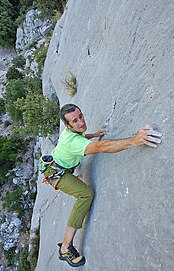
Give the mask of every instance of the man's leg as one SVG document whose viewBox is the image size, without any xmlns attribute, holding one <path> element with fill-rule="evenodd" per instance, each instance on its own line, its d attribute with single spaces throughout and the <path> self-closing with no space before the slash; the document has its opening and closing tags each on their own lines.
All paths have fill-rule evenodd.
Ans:
<svg viewBox="0 0 174 271">
<path fill-rule="evenodd" d="M 81 228 L 85 217 L 88 212 L 92 202 L 94 195 L 94 193 L 91 188 L 78 178 L 73 175 L 69 173 L 66 173 L 61 179 L 57 186 L 60 190 L 67 194 L 76 198 L 76 201 L 71 212 L 68 222 L 68 224 L 65 235 L 63 243 L 61 245 L 61 253 L 64 254 L 73 243 L 73 240 L 77 230 Z M 81 257 L 83 256 L 78 255 Z"/>
<path fill-rule="evenodd" d="M 61 247 L 61 252 L 64 253 L 66 252 L 68 247 L 69 247 L 70 244 L 73 244 L 73 240 L 76 233 L 77 229 L 68 226 L 66 230 L 65 236 Z"/>
</svg>

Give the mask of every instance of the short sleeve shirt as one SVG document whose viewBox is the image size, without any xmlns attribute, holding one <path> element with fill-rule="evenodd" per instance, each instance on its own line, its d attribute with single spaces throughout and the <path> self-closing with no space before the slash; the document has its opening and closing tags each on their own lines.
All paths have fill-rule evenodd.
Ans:
<svg viewBox="0 0 174 271">
<path fill-rule="evenodd" d="M 79 163 L 82 159 L 84 157 L 86 148 L 89 143 L 91 143 L 91 141 L 86 138 L 84 133 L 81 135 L 78 134 L 73 132 L 67 128 L 65 128 L 61 134 L 57 145 L 53 151 L 52 152 L 53 159 L 61 166 L 66 168 L 70 168 L 74 167 L 79 164 Z"/>
</svg>

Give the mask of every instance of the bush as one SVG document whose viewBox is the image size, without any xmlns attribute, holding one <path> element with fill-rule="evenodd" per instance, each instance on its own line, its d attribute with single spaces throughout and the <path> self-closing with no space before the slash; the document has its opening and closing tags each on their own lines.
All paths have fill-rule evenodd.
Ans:
<svg viewBox="0 0 174 271">
<path fill-rule="evenodd" d="M 23 68 L 24 67 L 26 62 L 25 58 L 21 55 L 19 55 L 15 57 L 12 62 L 13 62 L 14 66 L 19 68 Z"/>
<path fill-rule="evenodd" d="M 67 1 L 65 0 L 51 0 L 53 1 L 45 0 L 47 1 L 43 0 L 36 0 L 36 4 L 38 8 L 41 12 L 41 17 L 45 17 L 49 18 L 53 16 L 56 10 L 61 11 L 59 12 L 63 13 L 64 7 Z"/>
<path fill-rule="evenodd" d="M 65 88 L 67 94 L 72 97 L 73 96 L 76 94 L 77 90 L 77 81 L 75 75 L 73 75 L 73 74 L 70 70 L 69 72 L 70 76 L 66 77 L 64 81 L 61 82 L 64 84 Z"/>
<path fill-rule="evenodd" d="M 6 112 L 10 112 L 9 113 L 13 121 L 18 121 L 22 122 L 23 118 L 22 117 L 22 111 L 17 108 L 15 102 L 16 102 L 18 98 L 26 97 L 27 90 L 26 81 L 25 79 L 20 79 L 14 80 L 10 80 L 6 87 L 6 90 L 4 96 Z"/>
<path fill-rule="evenodd" d="M 23 148 L 24 143 L 18 138 L 9 138 L 1 136 L 0 137 L 0 184 L 2 184 L 6 182 L 8 178 L 6 175 L 7 175 L 8 171 L 14 167 L 17 162 L 21 161 L 20 157 L 18 155 L 19 151 L 23 149 L 24 147 Z"/>
<path fill-rule="evenodd" d="M 16 270 L 21 271 L 31 271 L 30 266 L 30 264 L 28 260 L 28 249 L 26 246 L 20 253 L 19 258 L 19 262 L 18 269 Z"/>
<path fill-rule="evenodd" d="M 39 253 L 39 249 L 40 235 L 40 226 L 36 231 L 35 236 L 32 240 L 31 245 L 32 243 L 32 248 L 29 254 L 28 261 L 29 259 L 31 271 L 34 271 L 37 264 L 38 257 Z"/>
<path fill-rule="evenodd" d="M 16 14 L 10 1 L 6 0 L 2 1 L 0 1 L 0 46 L 5 47 L 10 47 L 14 45 L 16 36 L 16 26 L 14 22 Z"/>
<path fill-rule="evenodd" d="M 46 136 L 53 133 L 55 128 L 56 128 L 59 123 L 59 106 L 56 102 L 52 100 L 48 100 L 41 94 L 34 93 L 30 91 L 29 92 L 26 97 L 26 99 L 23 98 L 18 100 L 16 104 L 18 106 L 19 110 L 23 111 L 23 117 L 24 125 L 21 130 L 20 133 L 26 134 L 30 134 L 34 136 L 37 136 L 38 134 L 42 136 Z"/>
<path fill-rule="evenodd" d="M 3 209 L 5 209 L 9 212 L 15 212 L 20 216 L 18 217 L 22 217 L 23 214 L 25 209 L 24 208 L 24 203 L 22 197 L 23 190 L 22 189 L 20 186 L 17 186 L 13 192 L 9 193 L 2 197 L 2 203 Z"/>
<path fill-rule="evenodd" d="M 7 262 L 7 266 L 9 267 L 13 267 L 15 263 L 15 257 L 16 259 L 15 255 L 15 251 L 16 247 L 13 247 L 9 249 L 7 250 L 8 251 L 4 250 L 4 254 Z"/>
<path fill-rule="evenodd" d="M 43 71 L 44 63 L 45 61 L 48 48 L 48 44 L 42 44 L 34 53 L 35 59 L 38 66 L 37 69 L 38 67 L 38 76 L 40 77 Z"/>
<path fill-rule="evenodd" d="M 21 72 L 13 66 L 9 68 L 7 72 L 6 77 L 8 81 L 15 79 L 15 80 L 18 79 L 22 79 L 24 76 L 22 72 Z"/>
<path fill-rule="evenodd" d="M 4 114 L 5 112 L 5 102 L 3 98 L 0 98 L 0 115 Z"/>
</svg>

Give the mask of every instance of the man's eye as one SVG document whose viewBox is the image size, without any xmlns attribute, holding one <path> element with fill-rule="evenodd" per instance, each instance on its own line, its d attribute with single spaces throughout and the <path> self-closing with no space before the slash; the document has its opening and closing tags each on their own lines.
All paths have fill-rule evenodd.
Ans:
<svg viewBox="0 0 174 271">
<path fill-rule="evenodd" d="M 76 123 L 77 121 L 77 119 L 73 120 L 73 123 Z"/>
</svg>

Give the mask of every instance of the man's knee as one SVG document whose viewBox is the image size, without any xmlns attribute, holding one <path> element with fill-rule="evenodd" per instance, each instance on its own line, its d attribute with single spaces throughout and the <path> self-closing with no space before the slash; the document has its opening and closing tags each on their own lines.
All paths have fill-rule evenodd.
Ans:
<svg viewBox="0 0 174 271">
<path fill-rule="evenodd" d="M 90 201 L 92 202 L 94 197 L 94 192 L 90 186 L 88 186 L 87 189 L 86 193 L 87 191 L 86 196 L 89 200 Z"/>
</svg>

